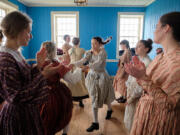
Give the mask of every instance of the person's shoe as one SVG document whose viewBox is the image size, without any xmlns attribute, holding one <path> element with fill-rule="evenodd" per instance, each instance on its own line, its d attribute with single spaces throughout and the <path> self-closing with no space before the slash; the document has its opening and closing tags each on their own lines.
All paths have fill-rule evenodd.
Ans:
<svg viewBox="0 0 180 135">
<path fill-rule="evenodd" d="M 92 125 L 85 131 L 89 132 L 93 132 L 95 130 L 99 130 L 99 123 L 92 123 Z"/>
<path fill-rule="evenodd" d="M 113 111 L 112 110 L 108 110 L 107 113 L 105 120 L 106 119 L 107 120 L 111 119 L 111 116 Z"/>
<path fill-rule="evenodd" d="M 63 133 L 62 135 L 67 135 L 67 133 Z"/>
<path fill-rule="evenodd" d="M 123 99 L 123 96 L 121 96 L 115 100 L 119 103 L 119 101 Z"/>
<path fill-rule="evenodd" d="M 124 99 L 120 102 L 122 103 L 126 103 L 127 99 L 126 98 L 122 98 Z"/>
<path fill-rule="evenodd" d="M 82 108 L 84 108 L 84 105 L 82 101 L 79 101 L 79 106 Z"/>
<path fill-rule="evenodd" d="M 122 96 L 117 99 L 115 100 L 119 103 L 125 103 L 126 102 L 126 98 L 125 98 Z"/>
</svg>

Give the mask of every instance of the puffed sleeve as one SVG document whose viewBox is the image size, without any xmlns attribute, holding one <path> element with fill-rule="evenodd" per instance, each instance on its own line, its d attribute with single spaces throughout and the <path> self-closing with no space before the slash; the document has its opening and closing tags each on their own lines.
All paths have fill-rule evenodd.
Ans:
<svg viewBox="0 0 180 135">
<path fill-rule="evenodd" d="M 139 84 L 140 85 L 141 85 L 144 90 L 153 97 L 160 97 L 158 98 L 162 100 L 167 103 L 172 106 L 171 107 L 175 108 L 180 101 L 180 67 L 178 63 L 177 63 L 172 67 L 174 67 L 173 70 L 169 71 L 170 73 L 165 78 L 162 85 L 158 85 L 153 82 L 150 77 L 146 75 L 143 79 L 139 80 L 137 80 Z"/>
<path fill-rule="evenodd" d="M 83 65 L 84 63 L 89 62 L 92 56 L 92 52 L 90 51 L 86 51 L 85 56 L 80 60 L 73 63 L 71 64 L 75 64 L 74 65 L 79 67 Z"/>
<path fill-rule="evenodd" d="M 25 83 L 23 79 L 22 75 L 19 70 L 18 66 L 15 60 L 12 56 L 1 55 L 0 58 L 0 78 L 1 88 L 0 92 L 3 97 L 7 102 L 14 103 L 21 103 L 38 104 L 47 99 L 48 93 L 49 87 L 48 87 L 46 79 L 43 76 L 37 69 L 32 69 L 34 70 L 30 73 L 34 73 L 35 74 L 31 75 L 31 80 Z"/>
</svg>

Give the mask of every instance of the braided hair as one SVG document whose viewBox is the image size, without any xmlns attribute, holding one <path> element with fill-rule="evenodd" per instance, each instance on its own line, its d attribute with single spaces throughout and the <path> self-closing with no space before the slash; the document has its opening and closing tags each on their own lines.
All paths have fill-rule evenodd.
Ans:
<svg viewBox="0 0 180 135">
<path fill-rule="evenodd" d="M 100 44 L 104 45 L 108 43 L 112 40 L 112 36 L 111 36 L 104 41 L 103 40 L 101 37 L 94 37 L 91 39 L 94 39 Z"/>
</svg>

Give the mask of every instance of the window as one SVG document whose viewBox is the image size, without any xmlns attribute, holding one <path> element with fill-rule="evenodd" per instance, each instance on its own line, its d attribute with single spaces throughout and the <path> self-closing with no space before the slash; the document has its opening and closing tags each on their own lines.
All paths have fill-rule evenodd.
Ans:
<svg viewBox="0 0 180 135">
<path fill-rule="evenodd" d="M 0 8 L 0 24 L 3 18 L 6 14 L 6 11 L 4 9 Z"/>
<path fill-rule="evenodd" d="M 6 10 L 1 8 L 0 9 L 0 25 L 3 18 L 4 18 L 6 14 Z M 7 38 L 3 37 L 2 42 L 0 44 L 3 45 L 4 45 L 6 39 Z"/>
<path fill-rule="evenodd" d="M 64 43 L 63 37 L 67 34 L 70 35 L 71 39 L 76 36 L 78 37 L 79 35 L 79 12 L 53 12 L 51 13 L 52 29 L 52 40 L 56 43 L 58 48 L 61 48 Z M 72 42 L 71 43 L 72 45 Z"/>
<path fill-rule="evenodd" d="M 129 41 L 130 47 L 130 48 L 134 48 L 135 47 L 137 42 L 141 39 L 142 39 L 143 31 L 143 25 L 144 17 L 144 13 L 118 13 L 118 35 L 117 52 L 117 59 L 119 56 L 119 52 L 121 49 L 120 44 L 119 44 L 121 41 L 125 39 Z"/>
<path fill-rule="evenodd" d="M 17 10 L 19 8 L 17 6 L 6 0 L 1 0 L 0 3 L 0 24 L 2 20 L 5 15 L 10 12 Z M 4 36 L 2 43 L 3 45 L 5 43 L 6 37 Z"/>
</svg>

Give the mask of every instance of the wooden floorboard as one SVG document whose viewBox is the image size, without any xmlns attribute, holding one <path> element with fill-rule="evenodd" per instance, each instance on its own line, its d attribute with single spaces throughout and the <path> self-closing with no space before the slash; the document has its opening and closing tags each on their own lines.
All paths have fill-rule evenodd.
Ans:
<svg viewBox="0 0 180 135">
<path fill-rule="evenodd" d="M 85 106 L 84 108 L 80 108 L 78 104 L 79 103 L 74 103 L 73 111 L 73 115 L 70 124 L 69 131 L 68 135 L 128 135 L 127 131 L 124 126 L 123 120 L 124 116 L 124 110 L 125 108 L 123 104 L 119 104 L 115 102 L 112 103 L 113 112 L 111 120 L 105 120 L 105 118 L 107 110 L 107 106 L 105 105 L 104 104 L 103 108 L 99 109 L 99 114 L 98 112 L 100 128 L 98 131 L 95 131 L 90 133 L 86 132 L 86 129 L 91 125 L 92 121 L 92 117 L 91 100 L 89 99 L 87 99 L 83 101 Z M 61 135 L 62 133 L 60 132 L 55 135 Z"/>
</svg>

